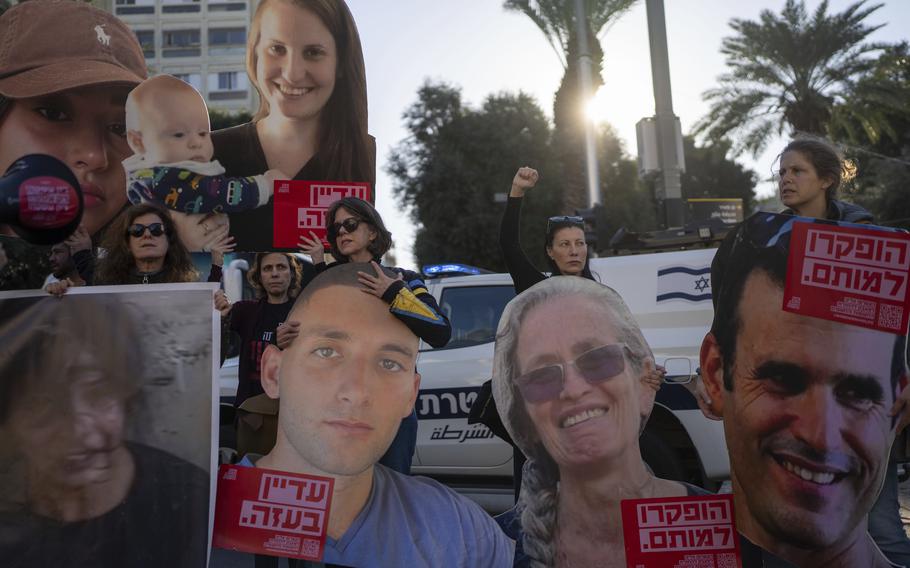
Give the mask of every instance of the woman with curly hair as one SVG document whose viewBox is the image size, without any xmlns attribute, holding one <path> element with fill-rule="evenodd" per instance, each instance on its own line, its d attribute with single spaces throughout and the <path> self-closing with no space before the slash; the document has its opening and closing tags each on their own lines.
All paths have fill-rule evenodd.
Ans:
<svg viewBox="0 0 910 568">
<path fill-rule="evenodd" d="M 115 219 L 105 232 L 101 247 L 105 254 L 95 263 L 94 259 L 80 273 L 89 285 L 116 285 L 194 282 L 199 280 L 199 276 L 193 264 L 189 253 L 178 237 L 174 223 L 166 211 L 155 205 L 145 203 L 131 206 Z M 74 284 L 69 278 L 48 285 L 45 290 L 54 295 L 62 295 Z"/>
<path fill-rule="evenodd" d="M 304 285 L 301 265 L 293 255 L 288 253 L 256 253 L 253 265 L 247 274 L 247 279 L 259 299 L 231 302 L 223 290 L 216 291 L 214 297 L 215 308 L 221 313 L 226 330 L 235 333 L 240 337 L 240 348 L 237 391 L 233 406 L 238 407 L 248 398 L 264 393 L 260 380 L 260 363 L 262 354 L 268 345 L 276 343 L 276 329 L 285 322 L 297 296 Z"/>
<path fill-rule="evenodd" d="M 140 284 L 194 282 L 200 278 L 194 267 L 189 253 L 178 237 L 175 225 L 166 211 L 152 204 L 140 204 L 129 207 L 105 232 L 101 247 L 107 252 L 98 262 L 93 284 L 100 285 Z"/>
</svg>

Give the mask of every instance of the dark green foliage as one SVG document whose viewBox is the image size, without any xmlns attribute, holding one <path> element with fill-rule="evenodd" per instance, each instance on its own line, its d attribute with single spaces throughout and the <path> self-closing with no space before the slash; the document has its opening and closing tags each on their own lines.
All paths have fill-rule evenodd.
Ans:
<svg viewBox="0 0 910 568">
<path fill-rule="evenodd" d="M 557 176 L 550 174 L 556 170 L 549 146 L 550 130 L 546 117 L 529 95 L 492 94 L 478 110 L 462 105 L 459 89 L 443 84 L 425 84 L 418 93 L 418 101 L 405 112 L 404 117 L 410 136 L 393 149 L 388 170 L 394 179 L 393 189 L 403 204 L 413 208 L 412 217 L 419 226 L 414 251 L 419 264 L 442 262 L 462 262 L 494 270 L 505 270 L 498 245 L 499 223 L 505 204 L 495 201 L 495 193 L 508 193 L 514 172 L 523 165 L 539 168 L 542 180 L 525 201 L 522 239 L 530 258 L 543 266 L 542 241 L 547 216 L 557 209 L 560 196 Z"/>
<path fill-rule="evenodd" d="M 887 45 L 867 41 L 868 36 L 884 25 L 866 25 L 866 19 L 883 5 L 860 1 L 850 5 L 841 12 L 828 14 L 828 1 L 823 0 L 810 15 L 803 0 L 788 0 L 779 15 L 767 9 L 762 11 L 757 22 L 735 18 L 729 23 L 735 35 L 724 38 L 721 50 L 726 56 L 728 72 L 719 78 L 717 86 L 703 95 L 712 104 L 709 112 L 697 125 L 696 132 L 716 141 L 726 138 L 733 140 L 734 156 L 747 150 L 757 157 L 774 135 L 801 133 L 825 135 L 836 121 L 850 120 L 856 109 L 857 81 L 874 69 L 877 57 Z M 875 93 L 879 103 L 894 104 L 897 99 L 880 91 Z M 859 113 L 867 121 L 874 119 L 876 115 Z M 871 128 L 884 129 L 882 123 Z M 834 108 L 839 106 L 840 114 L 834 113 Z"/>
<path fill-rule="evenodd" d="M 413 218 L 419 226 L 414 250 L 418 263 L 463 262 L 494 270 L 505 270 L 498 243 L 500 222 L 505 204 L 495 200 L 495 194 L 507 194 L 514 174 L 520 166 L 535 167 L 540 173 L 540 182 L 524 197 L 521 240 L 527 255 L 540 268 L 545 268 L 544 238 L 548 216 L 573 213 L 563 203 L 564 183 L 553 146 L 552 130 L 541 109 L 525 94 L 499 94 L 489 96 L 479 109 L 463 106 L 458 88 L 443 84 L 426 84 L 419 90 L 418 101 L 403 114 L 410 136 L 393 149 L 388 170 L 394 179 L 394 191 L 403 204 L 412 207 Z M 624 226 L 637 230 L 653 229 L 655 221 L 653 203 L 648 192 L 637 179 L 637 165 L 626 155 L 613 129 L 605 125 L 599 133 L 600 171 L 604 209 L 597 225 L 603 245 L 617 229 Z"/>
<path fill-rule="evenodd" d="M 857 163 L 857 176 L 853 183 L 847 185 L 845 196 L 863 205 L 874 214 L 878 223 L 910 228 L 910 127 L 910 47 L 904 42 L 888 48 L 878 60 L 874 69 L 858 83 L 857 90 L 865 94 L 879 92 L 896 93 L 903 102 L 903 108 L 875 104 L 871 96 L 862 96 L 862 102 L 854 102 L 859 111 L 850 113 L 852 119 L 839 122 L 831 133 L 845 146 L 845 154 Z M 841 114 L 844 110 L 835 106 L 834 114 Z M 878 128 L 876 124 L 884 124 L 888 128 Z"/>
</svg>

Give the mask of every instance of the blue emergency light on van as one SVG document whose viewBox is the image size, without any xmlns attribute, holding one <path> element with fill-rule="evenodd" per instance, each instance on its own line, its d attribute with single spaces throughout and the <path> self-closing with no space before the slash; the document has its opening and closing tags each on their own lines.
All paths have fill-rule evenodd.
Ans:
<svg viewBox="0 0 910 568">
<path fill-rule="evenodd" d="M 425 276 L 430 277 L 466 275 L 474 275 L 486 273 L 488 272 L 477 267 L 461 264 L 453 263 L 451 264 L 444 264 L 426 265 L 422 267 L 422 272 Z"/>
</svg>

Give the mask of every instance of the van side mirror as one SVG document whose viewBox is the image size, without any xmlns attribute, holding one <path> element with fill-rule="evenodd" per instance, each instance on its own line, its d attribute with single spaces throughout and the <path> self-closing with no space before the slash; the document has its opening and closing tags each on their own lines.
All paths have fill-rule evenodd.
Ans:
<svg viewBox="0 0 910 568">
<path fill-rule="evenodd" d="M 693 373 L 692 362 L 689 358 L 683 357 L 670 357 L 665 360 L 663 365 L 666 370 L 666 375 L 663 381 L 669 384 L 688 384 L 694 379 L 695 373 Z"/>
</svg>

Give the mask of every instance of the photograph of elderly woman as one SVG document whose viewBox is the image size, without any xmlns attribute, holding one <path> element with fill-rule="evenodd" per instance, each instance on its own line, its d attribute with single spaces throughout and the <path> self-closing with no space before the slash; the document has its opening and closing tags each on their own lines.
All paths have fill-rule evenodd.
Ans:
<svg viewBox="0 0 910 568">
<path fill-rule="evenodd" d="M 39 291 L 0 293 L 0 556 L 4 566 L 117 567 L 138 566 L 204 567 L 209 543 L 210 472 L 213 464 L 213 315 L 209 284 L 150 286 L 114 293 L 110 287 L 78 288 L 58 299 Z"/>
<path fill-rule="evenodd" d="M 626 566 L 620 507 L 621 500 L 704 494 L 704 490 L 684 483 L 656 478 L 642 460 L 638 439 L 652 410 L 656 394 L 653 354 L 622 298 L 613 289 L 586 279 L 556 275 L 537 284 L 510 301 L 501 317 L 496 338 L 493 375 L 493 394 L 504 424 L 513 440 L 527 457 L 518 505 L 496 518 L 508 535 L 516 540 L 516 566 Z"/>
</svg>

